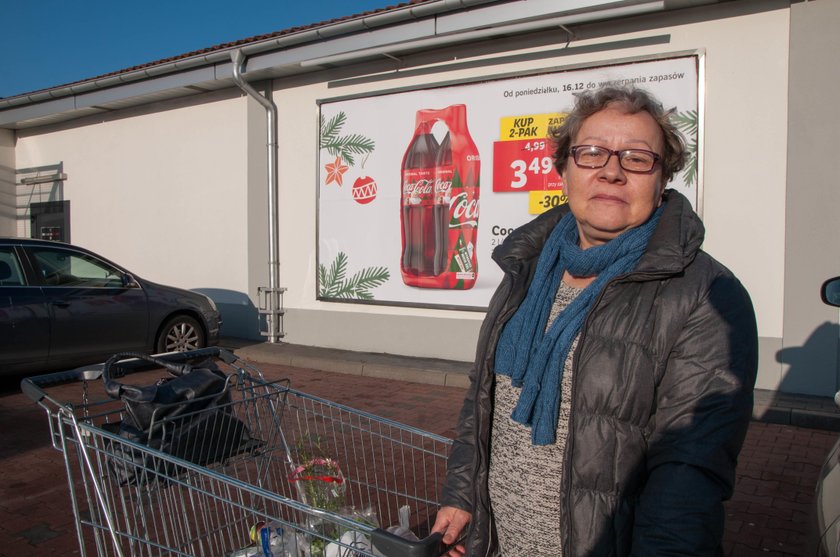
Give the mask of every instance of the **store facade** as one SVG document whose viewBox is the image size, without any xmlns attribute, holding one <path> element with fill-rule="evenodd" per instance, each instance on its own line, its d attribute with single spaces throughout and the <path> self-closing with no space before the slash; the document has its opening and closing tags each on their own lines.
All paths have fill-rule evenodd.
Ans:
<svg viewBox="0 0 840 557">
<path fill-rule="evenodd" d="M 834 1 L 643 2 L 580 0 L 572 3 L 528 2 L 465 1 L 456 7 L 442 0 L 414 4 L 222 48 L 72 86 L 0 100 L 0 235 L 35 235 L 33 213 L 60 202 L 68 214 L 70 241 L 109 256 L 149 279 L 209 293 L 222 308 L 227 335 L 256 338 L 269 327 L 259 309 L 277 303 L 277 337 L 294 344 L 470 361 L 486 303 L 500 277 L 489 255 L 511 229 L 562 200 L 562 187 L 546 162 L 545 129 L 562 117 L 576 92 L 608 83 L 632 84 L 651 90 L 675 109 L 692 148 L 693 165 L 673 185 L 689 197 L 707 225 L 705 249 L 735 272 L 754 298 L 761 342 L 759 388 L 830 396 L 838 389 L 838 314 L 818 300 L 819 283 L 840 272 L 833 220 L 840 198 L 824 146 L 837 144 L 836 72 L 831 72 L 840 9 Z M 400 188 L 406 153 L 425 125 L 439 150 L 449 132 L 450 160 L 463 191 L 458 233 L 450 232 L 442 273 L 452 277 L 431 288 L 406 281 L 405 193 Z M 232 55 L 238 50 L 241 73 L 253 92 L 236 85 Z M 276 162 L 271 161 L 268 130 L 276 123 Z"/>
</svg>

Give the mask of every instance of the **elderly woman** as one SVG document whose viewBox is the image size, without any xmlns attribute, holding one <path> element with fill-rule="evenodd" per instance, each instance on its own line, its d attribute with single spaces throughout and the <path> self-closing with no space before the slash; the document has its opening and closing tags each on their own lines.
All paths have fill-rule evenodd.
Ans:
<svg viewBox="0 0 840 557">
<path fill-rule="evenodd" d="M 757 336 L 754 313 L 748 294 L 731 272 L 700 249 L 705 229 L 686 198 L 664 186 L 684 164 L 684 142 L 660 104 L 644 91 L 609 88 L 578 97 L 574 110 L 554 133 L 556 167 L 564 179 L 569 204 L 544 214 L 514 232 L 492 255 L 506 274 L 492 300 L 480 334 L 471 384 L 460 417 L 457 438 L 451 452 L 441 508 L 434 528 L 451 547 L 449 555 L 557 556 L 562 555 L 715 555 L 720 553 L 724 519 L 723 502 L 732 494 L 737 458 L 751 417 L 753 388 L 757 366 Z"/>
</svg>

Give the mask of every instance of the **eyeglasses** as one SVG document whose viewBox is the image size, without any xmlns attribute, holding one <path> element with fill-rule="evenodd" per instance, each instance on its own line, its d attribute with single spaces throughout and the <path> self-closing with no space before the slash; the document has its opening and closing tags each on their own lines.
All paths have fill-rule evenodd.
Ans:
<svg viewBox="0 0 840 557">
<path fill-rule="evenodd" d="M 570 148 L 570 152 L 576 165 L 583 168 L 597 169 L 605 167 L 613 155 L 617 156 L 621 168 L 628 172 L 647 173 L 652 171 L 661 158 L 658 154 L 651 151 L 640 149 L 626 149 L 617 151 L 594 145 L 577 145 Z"/>
</svg>

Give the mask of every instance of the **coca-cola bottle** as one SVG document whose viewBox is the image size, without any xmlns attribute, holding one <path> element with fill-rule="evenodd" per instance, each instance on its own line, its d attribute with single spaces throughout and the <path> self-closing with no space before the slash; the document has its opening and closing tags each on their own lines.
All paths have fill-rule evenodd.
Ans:
<svg viewBox="0 0 840 557">
<path fill-rule="evenodd" d="M 402 167 L 402 241 L 403 247 L 402 270 L 404 276 L 426 276 L 434 274 L 434 255 L 435 237 L 432 214 L 434 174 L 435 162 L 439 146 L 431 131 L 432 123 L 422 122 L 418 126 L 414 136 L 403 158 Z"/>
<path fill-rule="evenodd" d="M 402 242 L 403 254 L 401 265 L 403 279 L 406 285 L 430 288 L 468 289 L 474 285 L 477 275 L 477 255 L 476 251 L 478 212 L 480 157 L 466 126 L 466 106 L 460 104 L 441 109 L 427 109 L 418 111 L 414 136 L 403 158 L 402 171 Z M 439 145 L 430 131 L 436 122 L 442 122 L 448 131 Z"/>
<path fill-rule="evenodd" d="M 435 189 L 433 209 L 433 215 L 435 235 L 434 268 L 434 275 L 438 276 L 446 270 L 449 253 L 449 206 L 451 199 L 450 195 L 453 173 L 452 155 L 450 134 L 448 130 L 439 148 L 435 161 Z"/>
</svg>

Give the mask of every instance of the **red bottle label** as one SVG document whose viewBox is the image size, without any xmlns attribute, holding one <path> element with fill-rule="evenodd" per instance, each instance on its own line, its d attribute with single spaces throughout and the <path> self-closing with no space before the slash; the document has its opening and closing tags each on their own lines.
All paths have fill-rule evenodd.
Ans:
<svg viewBox="0 0 840 557">
<path fill-rule="evenodd" d="M 403 171 L 402 184 L 402 205 L 416 205 L 424 202 L 431 203 L 434 199 L 435 173 L 433 168 L 421 168 L 417 169 L 408 169 Z"/>
</svg>

